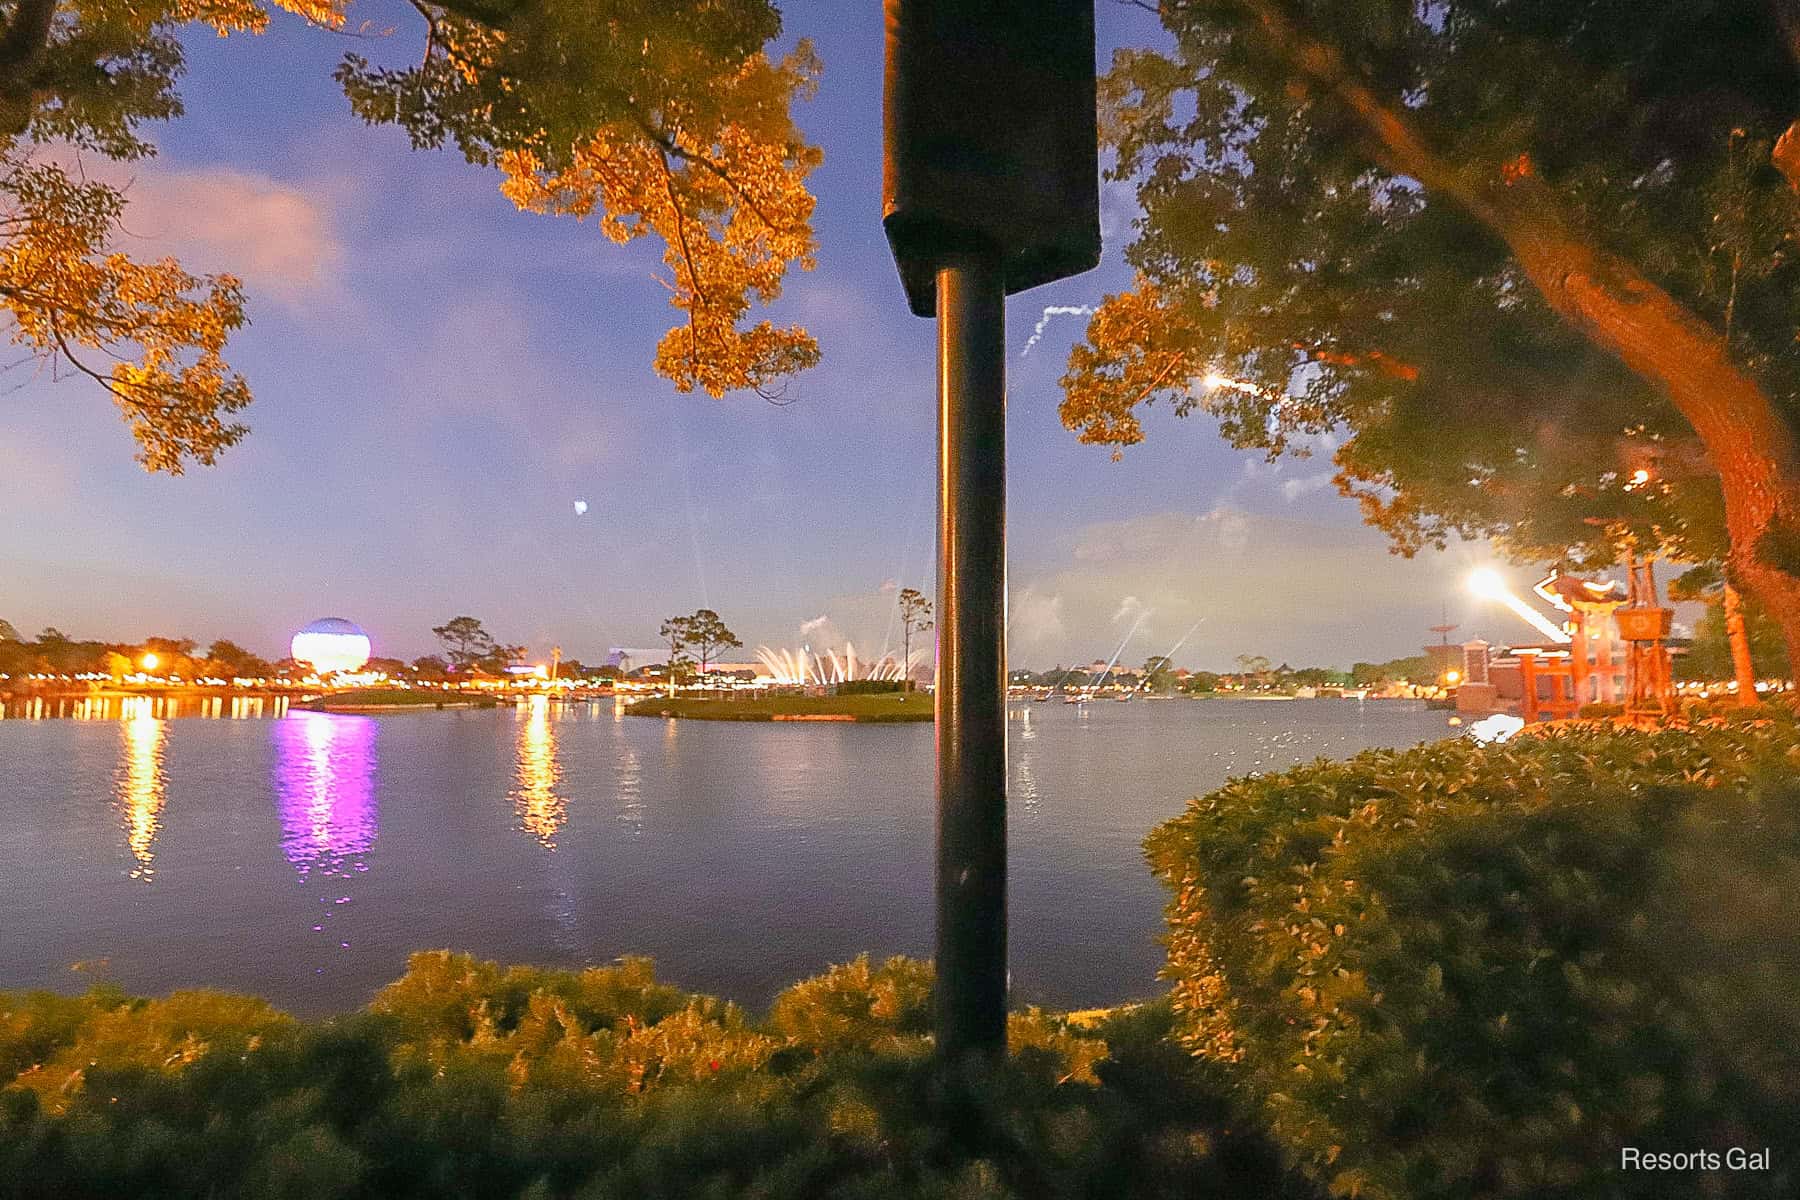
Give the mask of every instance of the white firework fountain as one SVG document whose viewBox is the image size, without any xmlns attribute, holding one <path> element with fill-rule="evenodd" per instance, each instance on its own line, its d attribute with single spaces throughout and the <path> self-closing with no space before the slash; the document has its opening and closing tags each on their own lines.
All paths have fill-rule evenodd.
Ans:
<svg viewBox="0 0 1800 1200">
<path fill-rule="evenodd" d="M 846 642 L 841 652 L 829 649 L 821 653 L 803 645 L 799 650 L 758 646 L 755 657 L 771 672 L 778 684 L 795 686 L 814 685 L 826 686 L 857 680 L 902 680 L 908 672 L 899 655 L 888 652 L 873 660 L 859 659 L 852 643 Z M 923 652 L 914 652 L 912 658 L 915 664 Z"/>
</svg>

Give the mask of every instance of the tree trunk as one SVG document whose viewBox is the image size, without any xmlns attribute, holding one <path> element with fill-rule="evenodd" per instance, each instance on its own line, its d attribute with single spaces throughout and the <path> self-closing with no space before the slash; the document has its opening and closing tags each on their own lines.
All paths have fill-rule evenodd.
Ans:
<svg viewBox="0 0 1800 1200">
<path fill-rule="evenodd" d="M 1738 685 L 1738 702 L 1744 706 L 1754 706 L 1758 701 L 1755 675 L 1746 625 L 1739 592 L 1727 581 L 1723 588 L 1723 617 L 1732 661 L 1734 677 Z"/>
<path fill-rule="evenodd" d="M 1597 345 L 1611 352 L 1641 377 L 1663 388 L 1705 445 L 1721 479 L 1730 545 L 1729 570 L 1778 620 L 1793 663 L 1800 663 L 1800 577 L 1794 564 L 1758 551 L 1800 539 L 1800 444 L 1763 389 L 1732 361 L 1723 337 L 1629 263 L 1580 237 L 1560 210 L 1560 203 L 1523 156 L 1498 173 L 1476 174 L 1444 159 L 1415 131 L 1402 109 L 1386 104 L 1348 70 L 1337 50 L 1303 33 L 1272 0 L 1240 0 L 1259 20 L 1272 43 L 1306 76 L 1329 89 L 1370 133 L 1378 160 L 1458 204 L 1501 237 L 1551 308 Z"/>
<path fill-rule="evenodd" d="M 4 32 L 0 32 L 0 137 L 13 137 L 23 133 L 29 126 L 33 110 L 33 99 L 54 19 L 56 0 L 19 0 Z"/>
</svg>

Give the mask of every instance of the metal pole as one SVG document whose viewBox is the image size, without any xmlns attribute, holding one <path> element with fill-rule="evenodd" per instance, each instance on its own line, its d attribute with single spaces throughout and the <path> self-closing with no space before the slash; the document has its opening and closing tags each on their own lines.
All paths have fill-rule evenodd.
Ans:
<svg viewBox="0 0 1800 1200">
<path fill-rule="evenodd" d="M 935 701 L 937 750 L 937 946 L 936 1023 L 939 1054 L 948 1061 L 1004 1051 L 1006 1003 L 1005 601 L 1005 452 L 1004 276 L 997 255 L 967 254 L 937 270 L 939 442 L 938 655 Z"/>
</svg>

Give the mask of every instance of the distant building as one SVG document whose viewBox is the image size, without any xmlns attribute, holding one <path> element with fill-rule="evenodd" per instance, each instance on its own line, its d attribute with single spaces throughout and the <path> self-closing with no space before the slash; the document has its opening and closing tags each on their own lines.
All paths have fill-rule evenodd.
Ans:
<svg viewBox="0 0 1800 1200">
<path fill-rule="evenodd" d="M 628 675 L 648 664 L 666 662 L 669 653 L 666 647 L 656 648 L 635 648 L 611 647 L 602 665 L 614 667 L 623 675 Z"/>
</svg>

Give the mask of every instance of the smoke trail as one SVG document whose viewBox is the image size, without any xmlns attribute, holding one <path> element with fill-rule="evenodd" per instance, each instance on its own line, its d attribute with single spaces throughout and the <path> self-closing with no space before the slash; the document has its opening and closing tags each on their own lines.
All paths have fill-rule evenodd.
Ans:
<svg viewBox="0 0 1800 1200">
<path fill-rule="evenodd" d="M 1097 678 L 1088 680 L 1084 690 L 1090 685 L 1096 689 L 1110 674 L 1124 650 L 1146 618 L 1150 615 L 1150 610 L 1146 608 L 1139 612 L 1136 620 L 1131 626 L 1103 670 Z M 1121 616 L 1125 610 L 1122 605 Z M 1126 599 L 1136 599 L 1130 596 Z"/>
<path fill-rule="evenodd" d="M 1052 305 L 1043 308 L 1041 316 L 1021 352 L 1020 357 L 1025 357 L 1040 340 L 1052 319 L 1057 316 L 1070 316 L 1093 315 L 1096 310 L 1091 306 L 1066 306 Z"/>
<path fill-rule="evenodd" d="M 1166 667 L 1173 666 L 1173 656 L 1185 643 L 1204 621 L 1207 618 L 1203 615 L 1190 627 L 1167 653 L 1161 657 Z M 1130 694 L 1134 696 L 1148 684 L 1151 676 L 1147 672 Z"/>
</svg>

